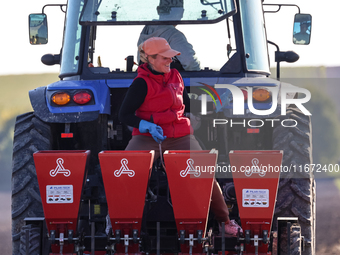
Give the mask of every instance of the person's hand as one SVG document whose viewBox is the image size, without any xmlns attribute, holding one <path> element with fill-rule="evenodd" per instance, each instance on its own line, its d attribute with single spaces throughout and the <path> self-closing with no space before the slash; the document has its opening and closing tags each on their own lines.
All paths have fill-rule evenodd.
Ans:
<svg viewBox="0 0 340 255">
<path fill-rule="evenodd" d="M 147 133 L 147 132 L 151 134 L 154 140 L 158 143 L 160 143 L 166 139 L 166 136 L 163 136 L 163 131 L 161 127 L 153 123 L 143 120 L 141 120 L 139 124 L 139 131 L 142 133 Z"/>
</svg>

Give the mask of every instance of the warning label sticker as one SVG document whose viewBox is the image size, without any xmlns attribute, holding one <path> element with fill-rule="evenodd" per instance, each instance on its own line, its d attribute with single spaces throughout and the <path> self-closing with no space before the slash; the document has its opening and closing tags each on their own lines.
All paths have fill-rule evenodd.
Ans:
<svg viewBox="0 0 340 255">
<path fill-rule="evenodd" d="M 242 192 L 242 203 L 243 207 L 269 207 L 269 190 L 267 189 L 243 189 Z"/>
<path fill-rule="evenodd" d="M 46 188 L 46 201 L 48 204 L 55 203 L 73 203 L 73 185 L 47 185 Z"/>
</svg>

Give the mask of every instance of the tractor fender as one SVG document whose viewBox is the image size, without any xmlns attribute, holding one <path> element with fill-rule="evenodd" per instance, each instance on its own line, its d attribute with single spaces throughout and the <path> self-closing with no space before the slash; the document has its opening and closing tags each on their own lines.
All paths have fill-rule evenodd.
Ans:
<svg viewBox="0 0 340 255">
<path fill-rule="evenodd" d="M 36 116 L 44 122 L 53 123 L 74 123 L 92 121 L 98 118 L 99 114 L 110 114 L 110 91 L 104 80 L 98 80 L 96 81 L 59 81 L 44 87 L 39 87 L 29 91 L 29 96 L 31 104 Z M 50 100 L 47 95 L 52 94 L 49 92 L 68 91 L 81 90 L 83 89 L 91 90 L 94 97 L 94 104 L 90 105 L 84 105 L 80 106 L 76 105 L 58 107 L 51 105 Z"/>
</svg>

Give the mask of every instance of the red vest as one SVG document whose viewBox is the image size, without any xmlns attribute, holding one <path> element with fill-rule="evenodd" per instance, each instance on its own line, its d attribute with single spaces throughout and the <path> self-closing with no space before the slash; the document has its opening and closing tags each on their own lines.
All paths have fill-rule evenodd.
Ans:
<svg viewBox="0 0 340 255">
<path fill-rule="evenodd" d="M 171 69 L 171 71 L 162 75 L 154 75 L 148 68 L 146 63 L 138 67 L 138 74 L 136 78 L 142 78 L 146 81 L 148 90 L 144 102 L 136 111 L 136 115 L 142 119 L 156 124 L 162 127 L 164 136 L 176 138 L 191 134 L 193 134 L 193 130 L 190 124 L 190 121 L 187 117 L 183 116 L 185 107 L 183 103 L 183 97 L 184 83 L 180 74 L 176 69 Z M 132 135 L 141 135 L 152 136 L 148 133 L 140 133 L 138 129 L 134 127 Z"/>
</svg>

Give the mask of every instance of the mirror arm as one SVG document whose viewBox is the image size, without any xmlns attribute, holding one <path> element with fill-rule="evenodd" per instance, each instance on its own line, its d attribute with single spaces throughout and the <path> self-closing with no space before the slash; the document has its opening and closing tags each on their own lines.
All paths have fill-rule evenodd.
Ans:
<svg viewBox="0 0 340 255">
<path fill-rule="evenodd" d="M 220 4 L 221 2 L 222 1 L 219 2 L 215 2 L 211 3 L 207 2 L 209 3 L 205 3 L 205 0 L 200 0 L 201 4 L 204 5 L 209 5 Z"/>
<path fill-rule="evenodd" d="M 62 12 L 66 13 L 66 11 L 62 9 L 62 7 L 66 7 L 68 5 L 64 4 L 47 4 L 45 5 L 44 5 L 42 9 L 42 13 L 44 13 L 44 11 L 45 7 L 50 6 L 59 6 Z"/>
<path fill-rule="evenodd" d="M 275 11 L 264 11 L 264 13 L 276 13 L 280 11 L 282 5 L 283 6 L 294 6 L 298 8 L 298 13 L 300 13 L 300 7 L 298 5 L 292 4 L 263 4 L 263 6 L 278 6 L 278 9 Z"/>
</svg>

